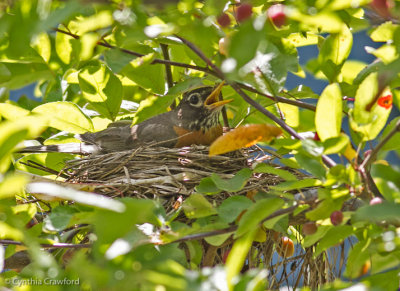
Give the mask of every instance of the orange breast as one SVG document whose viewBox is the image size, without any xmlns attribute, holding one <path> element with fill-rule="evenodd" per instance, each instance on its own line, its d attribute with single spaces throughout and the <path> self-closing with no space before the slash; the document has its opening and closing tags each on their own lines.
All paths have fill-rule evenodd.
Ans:
<svg viewBox="0 0 400 291">
<path fill-rule="evenodd" d="M 183 128 L 174 126 L 174 129 L 178 136 L 179 136 L 178 141 L 175 147 L 178 147 L 189 146 L 193 144 L 200 145 L 209 145 L 223 133 L 222 127 L 223 126 L 219 125 L 215 127 L 214 127 L 203 133 L 202 131 L 196 131 L 192 132 Z"/>
</svg>

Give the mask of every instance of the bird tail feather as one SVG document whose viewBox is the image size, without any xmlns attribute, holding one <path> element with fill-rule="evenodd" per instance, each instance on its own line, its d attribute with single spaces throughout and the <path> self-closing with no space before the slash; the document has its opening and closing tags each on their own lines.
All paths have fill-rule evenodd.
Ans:
<svg viewBox="0 0 400 291">
<path fill-rule="evenodd" d="M 67 144 L 52 145 L 48 145 L 30 146 L 23 148 L 17 151 L 17 152 L 22 153 L 40 153 L 55 152 L 75 154 L 84 155 L 89 155 L 98 152 L 99 150 L 98 146 L 94 145 L 87 144 L 81 143 L 65 143 Z"/>
</svg>

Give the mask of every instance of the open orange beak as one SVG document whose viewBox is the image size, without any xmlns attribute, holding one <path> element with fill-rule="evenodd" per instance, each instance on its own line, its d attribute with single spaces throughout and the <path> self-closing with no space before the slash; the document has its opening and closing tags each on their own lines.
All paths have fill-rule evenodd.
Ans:
<svg viewBox="0 0 400 291">
<path fill-rule="evenodd" d="M 211 110 L 222 107 L 224 105 L 233 101 L 233 99 L 221 100 L 220 102 L 219 97 L 219 96 L 223 86 L 225 83 L 225 81 L 223 81 L 216 87 L 206 99 L 204 103 L 205 108 Z"/>
</svg>

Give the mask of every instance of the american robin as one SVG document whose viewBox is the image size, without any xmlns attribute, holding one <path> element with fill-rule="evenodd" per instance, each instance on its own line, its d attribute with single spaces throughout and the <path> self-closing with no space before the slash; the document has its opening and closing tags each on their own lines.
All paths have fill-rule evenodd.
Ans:
<svg viewBox="0 0 400 291">
<path fill-rule="evenodd" d="M 87 133 L 76 136 L 85 143 L 83 144 L 71 144 L 44 146 L 35 146 L 24 148 L 18 152 L 64 152 L 86 154 L 101 152 L 101 153 L 108 152 L 128 150 L 145 145 L 152 145 L 168 147 L 176 147 L 189 146 L 193 144 L 204 145 L 209 145 L 218 137 L 222 134 L 222 127 L 219 122 L 219 114 L 223 106 L 233 100 L 219 100 L 220 93 L 224 83 L 220 83 L 217 87 L 206 86 L 194 89 L 183 93 L 183 97 L 179 105 L 175 109 L 153 117 L 132 127 L 120 122 L 110 124 L 108 128 L 102 131 L 94 133 Z"/>
</svg>

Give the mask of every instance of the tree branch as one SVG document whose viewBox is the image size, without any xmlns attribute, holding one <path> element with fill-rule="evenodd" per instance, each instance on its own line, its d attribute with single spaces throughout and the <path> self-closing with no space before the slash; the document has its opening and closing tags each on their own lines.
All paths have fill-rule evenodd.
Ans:
<svg viewBox="0 0 400 291">
<path fill-rule="evenodd" d="M 367 169 L 370 165 L 376 158 L 376 156 L 377 154 L 384 145 L 398 132 L 400 132 L 400 120 L 398 120 L 395 126 L 389 133 L 370 153 L 364 160 L 362 164 L 361 163 L 360 168 Z"/>
<path fill-rule="evenodd" d="M 221 69 L 216 66 L 211 60 L 191 42 L 181 37 L 175 36 L 178 38 L 194 52 L 214 70 L 219 78 L 226 81 L 244 100 L 266 116 L 273 121 L 282 127 L 282 129 L 289 133 L 289 134 L 297 139 L 301 140 L 305 139 L 283 121 L 275 116 L 275 115 L 266 109 L 260 104 L 248 96 L 240 87 L 237 82 L 228 81 Z M 336 165 L 336 163 L 326 155 L 321 155 L 322 159 L 327 166 L 332 167 Z"/>
<path fill-rule="evenodd" d="M 187 241 L 192 240 L 202 239 L 208 237 L 223 234 L 235 232 L 238 228 L 238 225 L 232 225 L 232 226 L 222 229 L 212 231 L 208 232 L 189 235 L 168 243 L 174 243 Z M 292 213 L 298 206 L 297 204 L 290 207 L 283 209 L 278 210 L 262 220 L 259 224 L 261 225 L 262 224 L 268 220 L 286 214 Z"/>
<path fill-rule="evenodd" d="M 61 243 L 56 243 L 52 244 L 40 244 L 41 247 L 46 248 L 72 248 L 76 249 L 85 248 L 91 248 L 92 246 L 92 244 L 79 244 Z M 0 244 L 5 245 L 24 245 L 24 243 L 16 241 L 3 239 L 4 240 L 0 240 Z"/>
<path fill-rule="evenodd" d="M 236 82 L 240 87 L 249 91 L 260 95 L 268 98 L 272 100 L 293 105 L 298 107 L 315 111 L 315 106 L 307 103 L 278 96 L 271 96 L 267 94 L 263 93 L 256 89 L 248 85 Z M 167 59 L 154 59 L 150 64 L 163 64 L 167 66 L 176 66 L 203 72 L 213 76 L 218 77 L 217 73 L 207 67 L 203 67 L 177 62 L 171 61 Z M 112 49 L 117 49 L 124 53 L 138 57 L 142 57 L 145 55 L 126 49 L 117 47 L 110 44 L 104 41 L 98 41 L 97 45 Z M 54 27 L 54 31 L 68 35 L 75 39 L 79 39 L 81 37 L 68 31 L 65 31 Z"/>
</svg>

